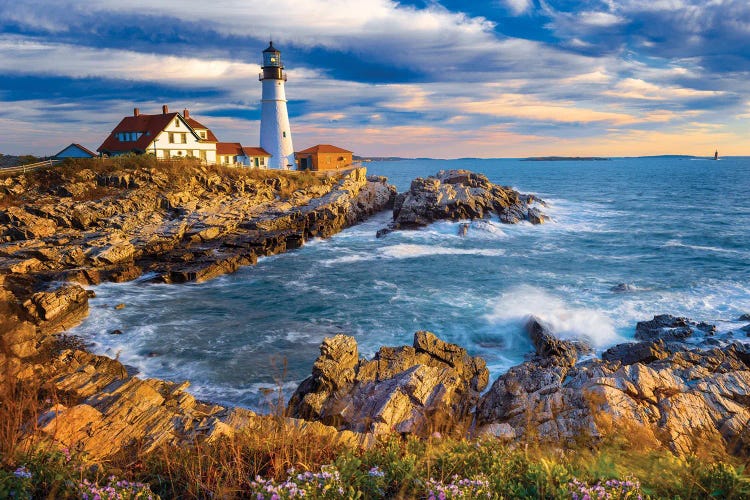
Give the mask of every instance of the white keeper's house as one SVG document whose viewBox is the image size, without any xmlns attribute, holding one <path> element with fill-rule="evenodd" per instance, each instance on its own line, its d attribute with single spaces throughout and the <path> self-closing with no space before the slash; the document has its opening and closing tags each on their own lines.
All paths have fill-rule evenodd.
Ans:
<svg viewBox="0 0 750 500">
<path fill-rule="evenodd" d="M 221 143 L 210 129 L 190 116 L 189 110 L 185 109 L 183 113 L 169 112 L 168 105 L 163 105 L 161 114 L 141 114 L 138 108 L 134 108 L 133 115 L 124 117 L 97 150 L 101 155 L 114 156 L 132 153 L 137 154 L 151 154 L 160 159 L 184 158 L 188 157 L 197 158 L 208 164 L 222 164 L 260 168 L 267 168 L 270 154 L 258 147 L 244 147 L 239 143 Z"/>
</svg>

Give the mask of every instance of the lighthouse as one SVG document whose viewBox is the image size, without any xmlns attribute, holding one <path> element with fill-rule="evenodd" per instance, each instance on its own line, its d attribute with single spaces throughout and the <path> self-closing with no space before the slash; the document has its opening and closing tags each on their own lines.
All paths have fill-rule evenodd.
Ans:
<svg viewBox="0 0 750 500">
<path fill-rule="evenodd" d="M 290 169 L 294 164 L 294 154 L 287 108 L 284 83 L 287 79 L 281 59 L 281 52 L 273 46 L 273 42 L 270 42 L 269 47 L 263 51 L 263 59 L 262 72 L 259 76 L 262 86 L 260 145 L 263 149 L 272 155 L 270 159 L 269 168 L 280 169 Z"/>
</svg>

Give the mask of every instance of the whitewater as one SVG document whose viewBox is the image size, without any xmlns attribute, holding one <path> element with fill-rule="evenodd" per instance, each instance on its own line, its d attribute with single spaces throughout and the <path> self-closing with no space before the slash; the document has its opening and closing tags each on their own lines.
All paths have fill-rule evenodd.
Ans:
<svg viewBox="0 0 750 500">
<path fill-rule="evenodd" d="M 584 339 L 600 350 L 632 338 L 637 322 L 665 312 L 715 324 L 724 332 L 745 325 L 736 319 L 750 308 L 750 158 L 729 158 L 716 161 L 681 158 L 624 158 L 607 161 L 542 162 L 514 160 L 415 160 L 367 163 L 368 174 L 385 175 L 402 192 L 414 177 L 430 175 L 442 169 L 463 168 L 486 174 L 490 180 L 545 199 L 552 222 L 537 227 L 529 224 L 505 225 L 495 220 L 473 221 L 466 236 L 458 236 L 459 223 L 440 222 L 418 231 L 398 231 L 378 240 L 374 234 L 390 220 L 390 213 L 379 214 L 328 239 L 308 242 L 303 248 L 260 260 L 256 265 L 202 284 L 171 285 L 151 283 L 149 275 L 130 283 L 96 285 L 88 318 L 71 332 L 86 339 L 94 352 L 116 357 L 145 376 L 192 383 L 192 393 L 205 400 L 262 410 L 276 402 L 275 389 L 282 388 L 288 395 L 310 371 L 322 338 L 344 332 L 357 338 L 361 356 L 372 356 L 380 346 L 410 344 L 416 330 L 428 330 L 486 359 L 493 379 L 533 351 L 522 325 L 532 313 L 550 323 L 560 337 Z"/>
</svg>

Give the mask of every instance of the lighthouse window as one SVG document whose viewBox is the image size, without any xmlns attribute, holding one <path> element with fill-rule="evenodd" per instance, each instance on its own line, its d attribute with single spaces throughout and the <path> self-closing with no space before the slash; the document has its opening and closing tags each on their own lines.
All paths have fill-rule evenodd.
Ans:
<svg viewBox="0 0 750 500">
<path fill-rule="evenodd" d="M 282 132 L 284 139 L 286 136 L 286 131 L 284 131 Z"/>
</svg>

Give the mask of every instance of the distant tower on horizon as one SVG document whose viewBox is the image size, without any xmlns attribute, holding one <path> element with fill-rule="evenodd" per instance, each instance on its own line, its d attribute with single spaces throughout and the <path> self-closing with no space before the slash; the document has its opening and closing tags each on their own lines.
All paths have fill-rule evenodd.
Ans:
<svg viewBox="0 0 750 500">
<path fill-rule="evenodd" d="M 263 52 L 263 58 L 262 73 L 258 76 L 262 84 L 260 146 L 271 155 L 269 168 L 278 169 L 289 169 L 294 167 L 294 152 L 288 115 L 284 84 L 287 79 L 281 59 L 281 52 L 270 42 L 268 47 Z"/>
</svg>

